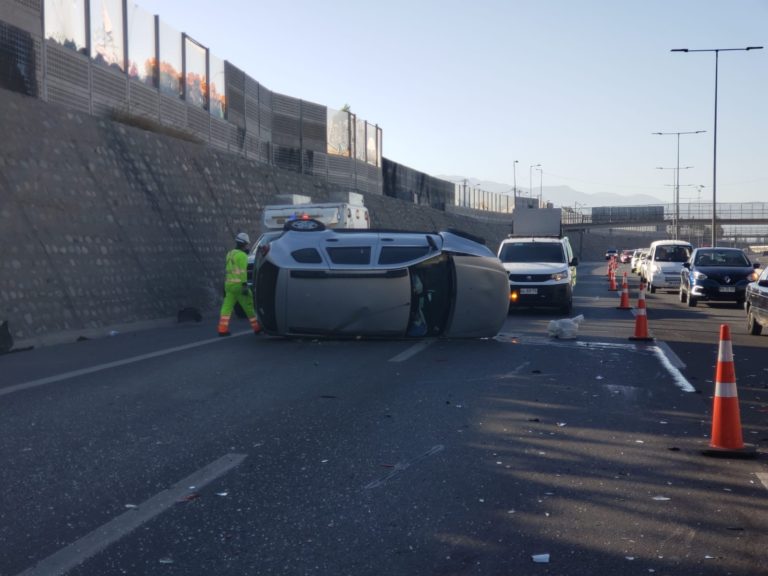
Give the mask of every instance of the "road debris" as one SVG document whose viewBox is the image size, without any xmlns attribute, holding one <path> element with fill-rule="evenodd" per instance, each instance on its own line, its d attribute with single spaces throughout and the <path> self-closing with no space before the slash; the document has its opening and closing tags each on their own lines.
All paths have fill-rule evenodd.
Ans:
<svg viewBox="0 0 768 576">
<path fill-rule="evenodd" d="M 549 563 L 550 561 L 550 554 L 546 553 L 544 554 L 538 554 L 532 555 L 532 561 L 535 563 Z"/>
</svg>

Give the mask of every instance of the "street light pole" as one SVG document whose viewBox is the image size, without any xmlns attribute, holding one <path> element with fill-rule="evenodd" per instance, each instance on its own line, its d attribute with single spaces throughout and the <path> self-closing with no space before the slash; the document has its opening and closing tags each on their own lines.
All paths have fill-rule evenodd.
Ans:
<svg viewBox="0 0 768 576">
<path fill-rule="evenodd" d="M 513 190 L 514 202 L 513 211 L 516 206 L 517 202 L 516 201 L 517 196 L 516 179 L 516 165 L 518 164 L 518 160 L 514 160 L 513 165 Z"/>
<path fill-rule="evenodd" d="M 543 169 L 538 167 L 537 171 L 539 171 L 540 175 L 540 182 L 539 201 L 539 208 L 543 208 Z"/>
<path fill-rule="evenodd" d="M 539 167 L 540 165 L 541 164 L 537 164 L 533 165 L 529 165 L 529 193 L 532 198 L 534 193 L 533 190 L 532 173 L 532 169 L 535 167 Z"/>
<path fill-rule="evenodd" d="M 707 132 L 703 130 L 696 130 L 698 131 L 678 132 L 654 132 L 653 135 L 677 135 L 677 156 L 676 185 L 674 194 L 675 216 L 675 239 L 679 239 L 679 179 L 680 147 L 680 135 L 697 134 Z"/>
<path fill-rule="evenodd" d="M 763 49 L 763 46 L 751 46 L 743 48 L 711 49 L 672 49 L 671 52 L 715 52 L 715 81 L 714 104 L 714 120 L 713 143 L 713 174 L 712 213 L 712 247 L 716 246 L 717 235 L 716 224 L 717 226 L 716 211 L 716 196 L 717 182 L 716 178 L 717 170 L 717 121 L 718 99 L 718 75 L 719 51 L 746 51 Z"/>
<path fill-rule="evenodd" d="M 675 167 L 658 167 L 655 169 L 664 170 L 670 169 L 673 170 L 673 208 L 674 206 L 673 215 L 673 235 L 674 239 L 679 239 L 679 171 L 682 169 L 690 169 L 694 167 L 692 166 L 679 167 L 679 155 L 678 158 L 678 165 Z"/>
</svg>

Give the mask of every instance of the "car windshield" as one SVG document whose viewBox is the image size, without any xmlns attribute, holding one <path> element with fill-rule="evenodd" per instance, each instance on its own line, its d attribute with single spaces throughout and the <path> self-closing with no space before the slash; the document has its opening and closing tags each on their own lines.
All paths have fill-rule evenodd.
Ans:
<svg viewBox="0 0 768 576">
<path fill-rule="evenodd" d="M 707 250 L 697 252 L 694 263 L 697 266 L 738 267 L 749 267 L 750 263 L 744 254 L 738 251 L 730 250 Z"/>
<path fill-rule="evenodd" d="M 563 249 L 561 243 L 545 242 L 512 242 L 504 245 L 499 256 L 502 262 L 511 263 L 521 262 L 534 263 L 564 263 L 565 259 Z"/>
<path fill-rule="evenodd" d="M 685 262 L 690 258 L 691 248 L 687 246 L 681 246 L 678 245 L 674 246 L 658 246 L 655 251 L 654 260 L 664 262 Z"/>
</svg>

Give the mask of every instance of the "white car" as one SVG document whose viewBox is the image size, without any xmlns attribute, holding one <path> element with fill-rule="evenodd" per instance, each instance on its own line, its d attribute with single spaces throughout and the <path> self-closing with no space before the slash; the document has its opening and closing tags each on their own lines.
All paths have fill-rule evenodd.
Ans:
<svg viewBox="0 0 768 576">
<path fill-rule="evenodd" d="M 652 242 L 645 266 L 644 273 L 649 292 L 654 293 L 658 290 L 679 291 L 680 277 L 683 265 L 690 258 L 693 248 L 690 243 L 679 240 L 661 240 Z"/>
</svg>

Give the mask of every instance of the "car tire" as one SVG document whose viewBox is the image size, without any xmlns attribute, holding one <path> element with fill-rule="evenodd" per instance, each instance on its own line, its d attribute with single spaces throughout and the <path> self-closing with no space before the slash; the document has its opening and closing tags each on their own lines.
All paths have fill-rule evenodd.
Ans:
<svg viewBox="0 0 768 576">
<path fill-rule="evenodd" d="M 296 232 L 317 232 L 325 230 L 325 225 L 321 222 L 317 220 L 311 219 L 304 220 L 300 219 L 288 220 L 284 225 L 284 230 Z"/>
<path fill-rule="evenodd" d="M 687 302 L 687 296 L 682 285 L 681 285 L 679 289 L 679 300 L 682 304 Z"/>
<path fill-rule="evenodd" d="M 750 308 L 747 313 L 747 332 L 751 335 L 760 335 L 762 332 L 762 327 L 755 319 Z"/>
<path fill-rule="evenodd" d="M 562 305 L 560 309 L 560 312 L 564 314 L 570 314 L 573 308 L 573 304 L 572 300 L 569 300 L 566 304 Z"/>
<path fill-rule="evenodd" d="M 687 306 L 690 307 L 696 307 L 697 303 L 697 299 L 693 298 L 690 294 L 688 294 L 687 301 Z"/>
<path fill-rule="evenodd" d="M 648 285 L 648 289 L 649 293 L 654 294 L 656 293 L 656 287 L 652 284 L 649 281 Z"/>
</svg>

